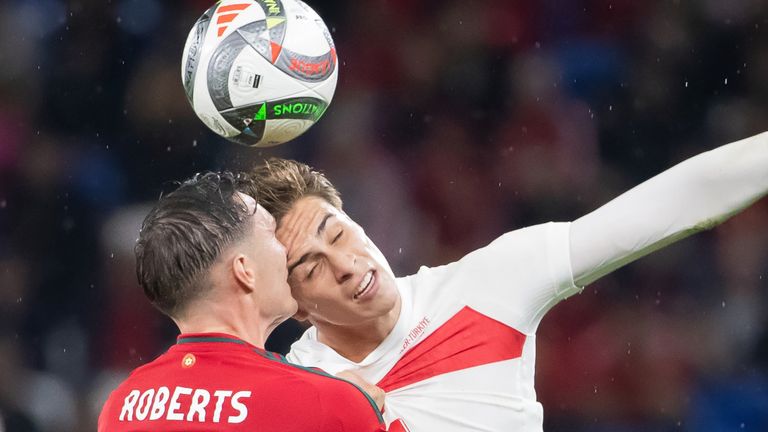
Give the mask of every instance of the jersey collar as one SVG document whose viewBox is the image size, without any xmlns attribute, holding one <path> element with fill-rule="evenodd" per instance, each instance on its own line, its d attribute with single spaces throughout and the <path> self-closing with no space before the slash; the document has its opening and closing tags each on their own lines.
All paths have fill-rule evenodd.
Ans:
<svg viewBox="0 0 768 432">
<path fill-rule="evenodd" d="M 177 345 L 201 343 L 221 343 L 242 345 L 247 347 L 259 349 L 251 344 L 237 337 L 223 333 L 184 333 L 177 336 Z"/>
</svg>

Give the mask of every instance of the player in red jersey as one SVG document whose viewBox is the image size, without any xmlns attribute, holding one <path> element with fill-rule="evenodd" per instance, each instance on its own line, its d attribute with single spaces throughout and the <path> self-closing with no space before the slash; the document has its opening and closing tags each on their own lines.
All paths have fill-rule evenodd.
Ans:
<svg viewBox="0 0 768 432">
<path fill-rule="evenodd" d="M 154 431 L 179 431 L 340 432 L 384 431 L 383 420 L 375 401 L 358 386 L 317 370 L 291 365 L 282 356 L 263 350 L 264 342 L 274 328 L 296 312 L 297 306 L 288 287 L 285 248 L 275 239 L 275 220 L 251 197 L 238 192 L 248 180 L 243 176 L 209 173 L 196 176 L 160 200 L 144 221 L 136 248 L 137 274 L 145 293 L 154 305 L 174 321 L 182 333 L 173 347 L 152 362 L 137 369 L 110 395 L 99 418 L 98 431 L 103 432 Z"/>
</svg>

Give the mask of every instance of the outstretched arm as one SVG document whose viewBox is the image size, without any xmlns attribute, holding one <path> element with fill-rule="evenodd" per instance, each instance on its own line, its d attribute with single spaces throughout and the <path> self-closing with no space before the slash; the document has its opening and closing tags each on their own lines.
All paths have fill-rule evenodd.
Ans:
<svg viewBox="0 0 768 432">
<path fill-rule="evenodd" d="M 745 208 L 768 193 L 768 131 L 695 156 L 644 182 L 594 211 L 572 222 L 570 234 L 570 252 L 574 280 L 578 286 L 584 286 L 626 264 L 694 233 L 714 227 Z"/>
</svg>

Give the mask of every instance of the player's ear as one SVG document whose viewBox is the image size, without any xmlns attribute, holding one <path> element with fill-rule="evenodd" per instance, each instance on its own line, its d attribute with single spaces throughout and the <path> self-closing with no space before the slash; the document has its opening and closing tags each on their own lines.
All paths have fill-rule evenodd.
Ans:
<svg viewBox="0 0 768 432">
<path fill-rule="evenodd" d="M 231 265 L 231 269 L 233 277 L 237 281 L 239 286 L 249 292 L 254 290 L 256 286 L 256 272 L 252 265 L 251 261 L 245 254 L 236 254 L 232 260 Z"/>
</svg>

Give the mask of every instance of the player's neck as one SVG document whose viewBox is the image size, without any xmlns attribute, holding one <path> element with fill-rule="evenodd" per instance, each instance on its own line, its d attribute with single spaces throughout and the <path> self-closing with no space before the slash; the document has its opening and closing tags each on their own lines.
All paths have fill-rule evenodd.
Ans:
<svg viewBox="0 0 768 432">
<path fill-rule="evenodd" d="M 401 309 L 401 299 L 398 295 L 398 300 L 390 312 L 383 316 L 367 323 L 351 326 L 340 326 L 322 322 L 312 323 L 316 326 L 318 340 L 336 351 L 341 356 L 356 363 L 361 361 L 377 348 L 392 331 L 399 317 Z"/>
<path fill-rule="evenodd" d="M 227 306 L 214 302 L 209 302 L 205 304 L 197 304 L 186 313 L 183 318 L 174 320 L 182 333 L 222 333 L 231 335 L 241 339 L 255 346 L 263 349 L 267 338 L 274 328 L 270 323 L 262 322 L 253 322 L 254 318 L 249 320 L 241 318 L 237 311 Z"/>
</svg>

